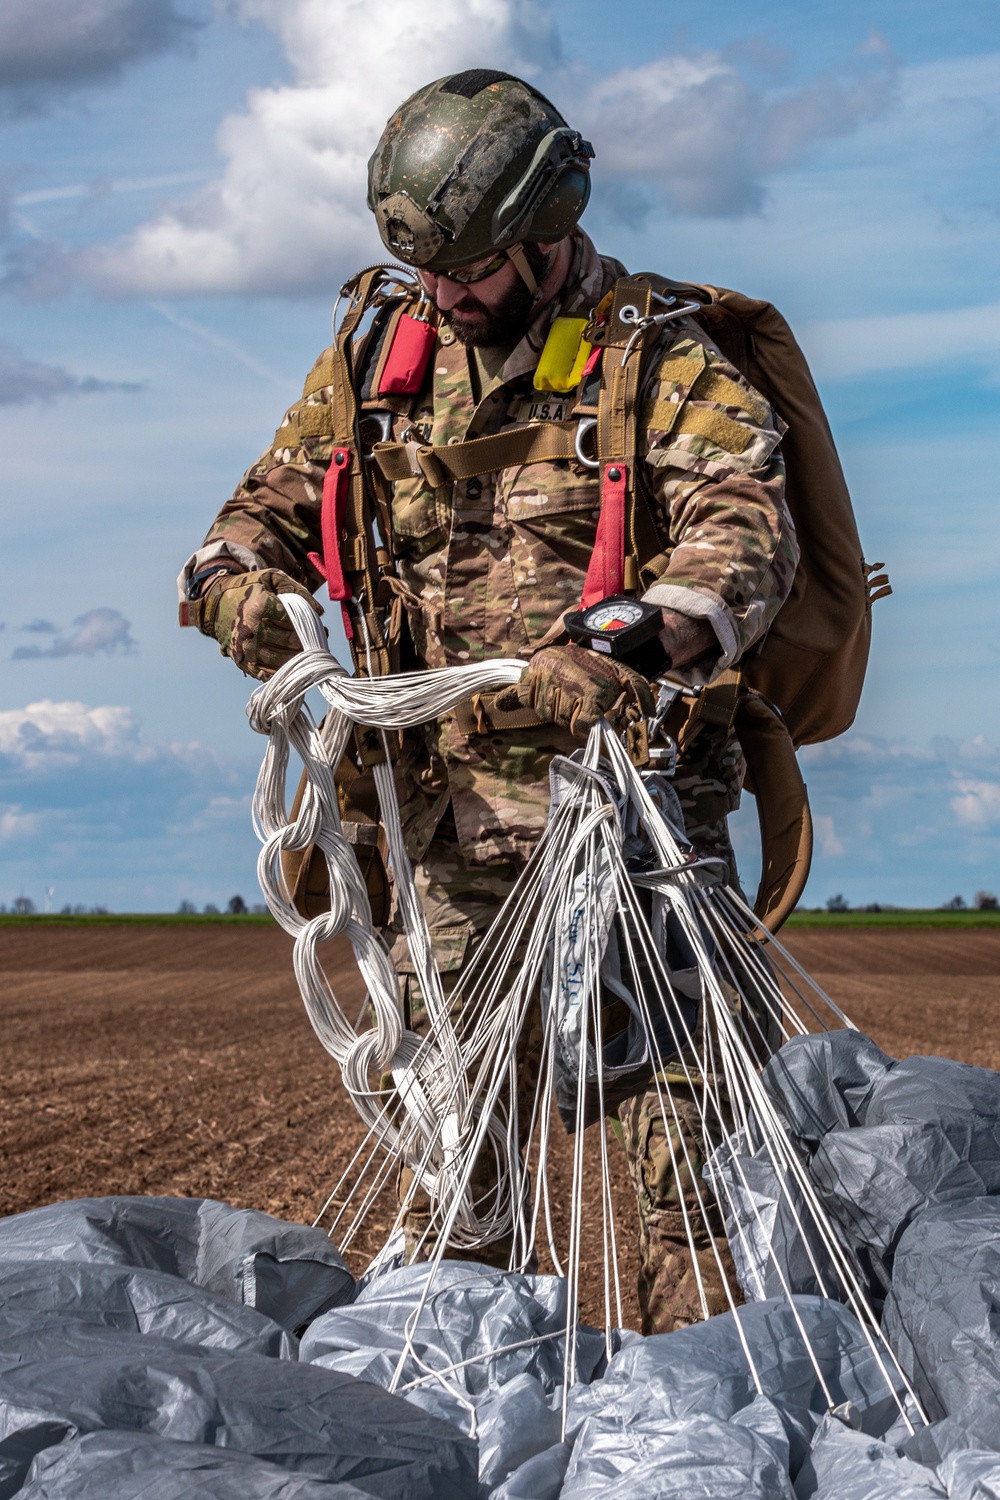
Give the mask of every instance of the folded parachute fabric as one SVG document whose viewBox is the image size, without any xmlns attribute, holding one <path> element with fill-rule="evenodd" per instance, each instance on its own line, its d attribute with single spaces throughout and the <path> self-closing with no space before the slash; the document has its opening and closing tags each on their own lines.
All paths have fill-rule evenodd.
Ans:
<svg viewBox="0 0 1000 1500">
<path fill-rule="evenodd" d="M 26 1337 L 29 1349 L 45 1339 L 59 1341 L 72 1332 L 81 1335 L 99 1333 L 137 1335 L 223 1351 L 252 1353 L 280 1358 L 296 1358 L 296 1339 L 281 1326 L 254 1309 L 168 1274 L 125 1266 L 57 1260 L 0 1261 L 0 1351 L 11 1348 L 18 1338 Z"/>
<path fill-rule="evenodd" d="M 827 1417 L 821 1423 L 795 1484 L 795 1500 L 876 1500 L 936 1500 L 948 1493 L 929 1470 L 901 1455 L 889 1444 L 850 1430 L 835 1418 Z"/>
<path fill-rule="evenodd" d="M 33 1462 L 18 1500 L 150 1500 L 151 1495 L 161 1500 L 223 1500 L 370 1500 L 370 1493 L 349 1484 L 292 1473 L 268 1461 L 218 1446 L 175 1441 L 152 1435 L 127 1432 L 97 1432 L 43 1450 Z"/>
<path fill-rule="evenodd" d="M 154 1348 L 145 1353 L 133 1347 L 122 1357 L 104 1351 L 95 1357 L 46 1359 L 0 1368 L 0 1410 L 5 1418 L 0 1437 L 0 1500 L 17 1493 L 36 1454 L 83 1433 L 123 1428 L 183 1442 L 235 1448 L 290 1472 L 353 1485 L 380 1500 L 472 1500 L 476 1493 L 476 1446 L 452 1426 L 430 1417 L 402 1399 L 338 1372 L 254 1355 Z"/>
<path fill-rule="evenodd" d="M 866 1433 L 881 1437 L 898 1418 L 898 1407 L 863 1330 L 846 1308 L 828 1299 L 806 1297 L 757 1303 L 671 1333 L 630 1342 L 612 1359 L 603 1380 L 571 1392 L 569 1438 L 593 1415 L 612 1405 L 623 1422 L 651 1407 L 665 1423 L 699 1412 L 728 1422 L 760 1398 L 742 1350 L 743 1339 L 751 1349 L 767 1408 L 757 1407 L 758 1418 L 765 1409 L 779 1414 L 790 1452 L 789 1465 L 793 1476 L 804 1459 L 817 1423 L 830 1406 L 818 1380 L 821 1374 L 834 1404 Z"/>
<path fill-rule="evenodd" d="M 648 1404 L 642 1413 L 634 1412 L 626 1423 L 610 1409 L 588 1418 L 578 1436 L 559 1500 L 685 1500 L 700 1493 L 716 1500 L 794 1500 L 788 1473 L 788 1445 L 782 1433 L 775 1442 L 758 1431 L 739 1413 L 729 1422 L 704 1414 L 666 1421 L 654 1407 Z"/>
<path fill-rule="evenodd" d="M 810 1175 L 826 1206 L 856 1249 L 868 1250 L 888 1285 L 892 1257 L 902 1234 L 918 1215 L 934 1205 L 1000 1194 L 1000 1073 L 943 1058 L 913 1057 L 896 1063 L 859 1033 L 847 1030 L 792 1039 L 764 1069 L 763 1081 L 792 1134 L 807 1154 Z"/>
<path fill-rule="evenodd" d="M 258 1310 L 293 1332 L 326 1309 L 352 1299 L 355 1284 L 338 1251 L 321 1230 L 285 1222 L 262 1212 L 238 1209 L 212 1200 L 157 1197 L 110 1197 L 58 1203 L 0 1220 L 0 1261 L 40 1259 L 128 1266 L 167 1273 Z"/>
<path fill-rule="evenodd" d="M 399 1389 L 416 1382 L 433 1386 L 435 1370 L 470 1395 L 497 1388 L 521 1373 L 532 1375 L 549 1392 L 562 1382 L 568 1291 L 564 1278 L 504 1272 L 471 1262 L 444 1262 L 437 1267 L 421 1263 L 385 1272 L 359 1291 L 354 1303 L 317 1319 L 304 1334 L 299 1358 L 346 1371 L 387 1386 L 404 1358 L 397 1376 Z M 577 1348 L 578 1379 L 588 1382 L 604 1363 L 605 1339 L 597 1330 L 580 1327 Z"/>
<path fill-rule="evenodd" d="M 576 1384 L 564 1389 L 566 1324 L 574 1318 L 566 1280 L 451 1260 L 386 1269 L 357 1284 L 324 1233 L 204 1200 L 118 1198 L 61 1204 L 0 1221 L 0 1500 L 139 1500 L 327 1500 L 424 1500 L 668 1500 L 705 1491 L 717 1500 L 1000 1500 L 1000 1075 L 933 1058 L 895 1062 L 858 1033 L 847 1030 L 793 1039 L 765 1067 L 764 1083 L 806 1175 L 779 1183 L 775 1158 L 755 1146 L 752 1118 L 717 1153 L 706 1182 L 729 1181 L 725 1198 L 747 1274 L 791 1288 L 666 1335 L 576 1330 Z M 883 1327 L 900 1366 L 851 1309 L 833 1297 L 806 1293 L 820 1247 L 795 1240 L 810 1191 L 827 1205 L 843 1249 L 884 1281 Z"/>
<path fill-rule="evenodd" d="M 998 1342 L 998 1315 L 1000 1311 L 1000 1198 L 984 1197 L 957 1204 L 947 1203 L 928 1209 L 915 1220 L 900 1239 L 894 1260 L 893 1281 L 885 1304 L 884 1327 L 931 1418 L 951 1418 L 964 1446 L 1000 1449 L 1000 1346 Z"/>
</svg>

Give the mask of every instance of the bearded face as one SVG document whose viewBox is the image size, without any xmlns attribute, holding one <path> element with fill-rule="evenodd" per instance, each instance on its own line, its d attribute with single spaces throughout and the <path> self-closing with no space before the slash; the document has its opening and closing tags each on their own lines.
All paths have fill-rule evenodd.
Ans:
<svg viewBox="0 0 1000 1500">
<path fill-rule="evenodd" d="M 467 288 L 458 302 L 442 313 L 442 317 L 462 344 L 468 347 L 501 347 L 517 343 L 530 325 L 533 297 L 527 286 L 519 279 L 488 309 L 476 296 L 474 287 Z"/>
</svg>

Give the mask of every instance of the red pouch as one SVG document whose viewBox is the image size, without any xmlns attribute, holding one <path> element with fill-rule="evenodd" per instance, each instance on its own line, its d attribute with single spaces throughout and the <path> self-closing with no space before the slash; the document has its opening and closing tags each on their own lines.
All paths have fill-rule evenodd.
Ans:
<svg viewBox="0 0 1000 1500">
<path fill-rule="evenodd" d="M 436 332 L 430 323 L 403 313 L 398 321 L 391 345 L 382 370 L 378 388 L 378 395 L 413 395 L 421 389 L 430 357 L 436 340 Z"/>
</svg>

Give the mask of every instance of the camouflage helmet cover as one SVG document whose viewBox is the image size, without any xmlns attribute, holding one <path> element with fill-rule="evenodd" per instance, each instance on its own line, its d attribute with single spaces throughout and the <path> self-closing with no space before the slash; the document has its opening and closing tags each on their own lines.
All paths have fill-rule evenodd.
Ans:
<svg viewBox="0 0 1000 1500">
<path fill-rule="evenodd" d="M 368 201 L 387 249 L 409 264 L 437 271 L 456 269 L 520 242 L 555 242 L 576 226 L 590 193 L 589 163 L 594 149 L 571 129 L 551 103 L 529 84 L 501 71 L 477 69 L 443 78 L 414 93 L 392 116 L 370 161 Z"/>
</svg>

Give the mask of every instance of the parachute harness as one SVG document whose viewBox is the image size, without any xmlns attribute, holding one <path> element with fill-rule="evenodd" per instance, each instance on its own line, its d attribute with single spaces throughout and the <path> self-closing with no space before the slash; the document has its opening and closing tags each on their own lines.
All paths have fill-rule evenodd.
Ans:
<svg viewBox="0 0 1000 1500">
<path fill-rule="evenodd" d="M 742 1163 L 753 1154 L 769 1162 L 822 1296 L 835 1296 L 852 1310 L 907 1426 L 927 1418 L 882 1334 L 858 1265 L 835 1228 L 759 1075 L 759 1059 L 790 1036 L 852 1024 L 722 878 L 716 860 L 697 859 L 686 840 L 673 789 L 659 773 L 639 774 L 607 724 L 598 724 L 577 756 L 553 760 L 550 821 L 530 860 L 449 998 L 445 996 L 405 847 L 390 758 L 374 770 L 399 912 L 428 1018 L 424 1035 L 406 1027 L 398 975 L 373 921 L 365 883 L 341 825 L 333 775 L 354 724 L 393 731 L 438 718 L 466 699 L 519 681 L 524 663 L 510 658 L 403 675 L 352 678 L 329 652 L 322 626 L 306 601 L 287 594 L 282 601 L 305 648 L 254 694 L 248 711 L 252 728 L 269 737 L 253 804 L 260 883 L 273 917 L 295 938 L 293 967 L 310 1023 L 333 1058 L 368 1133 L 317 1216 L 347 1249 L 378 1194 L 401 1161 L 412 1175 L 379 1263 L 390 1264 L 417 1197 L 430 1204 L 425 1227 L 408 1255 L 432 1266 L 391 1388 L 397 1388 L 407 1359 L 417 1359 L 412 1332 L 433 1289 L 433 1271 L 452 1245 L 464 1253 L 502 1240 L 512 1271 L 529 1267 L 543 1238 L 558 1275 L 567 1277 L 563 1409 L 575 1378 L 585 1153 L 599 1141 L 606 1350 L 623 1319 L 606 1132 L 585 1130 L 636 1091 L 654 1091 L 674 1172 L 688 1182 L 706 1225 L 712 1200 L 722 1208 L 747 1297 L 764 1298 L 775 1278 L 791 1309 L 829 1409 L 849 1420 L 833 1399 Z M 573 1183 L 568 1245 L 556 1244 L 546 1163 L 554 1100 L 573 1137 Z M 319 847 L 329 872 L 330 911 L 309 920 L 296 911 L 282 874 L 281 854 Z M 368 997 L 353 1021 L 342 1009 L 316 948 L 340 933 L 350 942 Z M 701 1180 L 691 1159 L 669 1079 L 674 1076 L 695 1103 L 702 1139 L 715 1144 Z M 527 1107 L 518 1090 L 518 1048 L 540 1003 L 543 1046 L 536 1087 Z M 755 1387 L 763 1387 L 738 1316 L 739 1297 L 711 1233 L 708 1239 Z M 294 822 L 288 818 L 285 786 L 291 749 L 306 766 L 307 787 Z M 678 1193 L 704 1317 L 709 1315 L 688 1206 Z M 316 688 L 329 705 L 321 727 L 304 700 Z M 432 1369 L 417 1361 L 424 1381 L 444 1382 L 460 1367 Z M 609 999 L 628 1022 L 609 1037 Z"/>
</svg>

